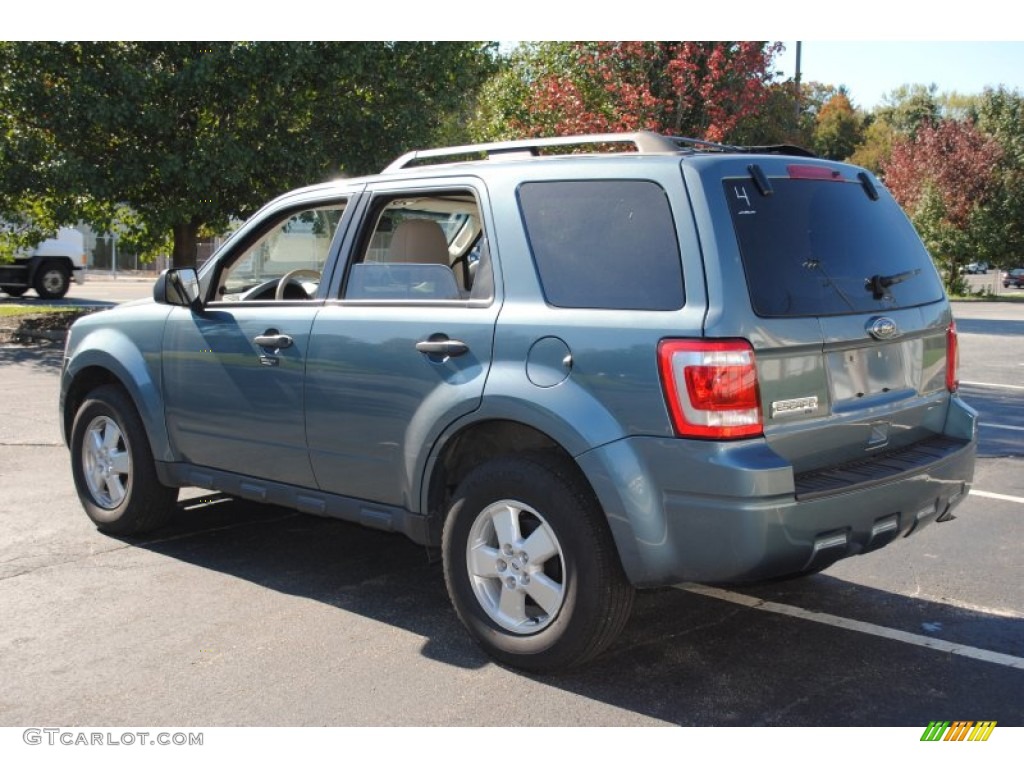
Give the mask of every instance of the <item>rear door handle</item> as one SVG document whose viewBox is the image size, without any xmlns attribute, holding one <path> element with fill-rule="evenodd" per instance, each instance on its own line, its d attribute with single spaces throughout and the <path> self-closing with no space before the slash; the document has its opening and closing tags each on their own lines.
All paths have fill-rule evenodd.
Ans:
<svg viewBox="0 0 1024 768">
<path fill-rule="evenodd" d="M 430 356 L 439 356 L 444 358 L 457 357 L 463 355 L 469 351 L 468 346 L 462 341 L 445 337 L 441 338 L 433 338 L 427 340 L 418 342 L 416 346 L 417 351 Z"/>
<path fill-rule="evenodd" d="M 288 335 L 270 332 L 256 336 L 253 341 L 260 347 L 276 349 L 282 349 L 290 347 L 294 344 L 293 339 Z"/>
</svg>

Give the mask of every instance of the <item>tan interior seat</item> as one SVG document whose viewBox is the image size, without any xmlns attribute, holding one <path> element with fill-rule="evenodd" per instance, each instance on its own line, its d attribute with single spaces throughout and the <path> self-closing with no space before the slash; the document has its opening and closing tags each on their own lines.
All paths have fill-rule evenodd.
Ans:
<svg viewBox="0 0 1024 768">
<path fill-rule="evenodd" d="M 391 263 L 440 264 L 450 266 L 449 254 L 447 240 L 441 226 L 432 220 L 424 219 L 406 219 L 399 223 L 393 234 L 386 260 Z"/>
</svg>

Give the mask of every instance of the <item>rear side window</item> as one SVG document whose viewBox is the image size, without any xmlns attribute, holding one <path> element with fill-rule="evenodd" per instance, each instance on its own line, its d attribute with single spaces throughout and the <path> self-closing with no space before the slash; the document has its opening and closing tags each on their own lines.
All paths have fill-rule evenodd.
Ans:
<svg viewBox="0 0 1024 768">
<path fill-rule="evenodd" d="M 766 317 L 843 315 L 933 303 L 943 297 L 942 287 L 925 247 L 897 204 L 886 196 L 872 201 L 859 182 L 772 178 L 773 195 L 761 195 L 752 179 L 728 179 L 723 182 L 741 252 L 750 298 L 756 314 Z"/>
<path fill-rule="evenodd" d="M 520 208 L 546 300 L 556 307 L 646 310 L 675 310 L 683 306 L 684 296 L 679 248 L 671 210 L 663 189 L 652 181 L 606 181 L 525 182 L 518 190 Z"/>
</svg>

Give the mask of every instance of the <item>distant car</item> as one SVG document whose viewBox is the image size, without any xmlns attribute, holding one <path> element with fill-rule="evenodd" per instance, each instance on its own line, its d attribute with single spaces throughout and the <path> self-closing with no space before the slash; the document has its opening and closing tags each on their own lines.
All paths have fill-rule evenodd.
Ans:
<svg viewBox="0 0 1024 768">
<path fill-rule="evenodd" d="M 989 267 L 987 262 L 981 261 L 983 262 L 973 262 L 966 265 L 961 268 L 961 273 L 972 274 L 987 274 Z"/>
<path fill-rule="evenodd" d="M 1017 288 L 1021 288 L 1024 287 L 1024 268 L 1016 268 L 1003 273 L 1003 285 L 1005 289 L 1012 285 Z"/>
</svg>

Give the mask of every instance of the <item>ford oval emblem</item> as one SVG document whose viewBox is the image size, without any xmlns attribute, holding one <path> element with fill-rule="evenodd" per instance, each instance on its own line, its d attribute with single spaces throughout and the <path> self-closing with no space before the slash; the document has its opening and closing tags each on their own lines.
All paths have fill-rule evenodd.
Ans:
<svg viewBox="0 0 1024 768">
<path fill-rule="evenodd" d="M 869 334 L 875 338 L 881 340 L 891 340 L 901 335 L 896 322 L 885 316 L 873 319 L 867 329 Z"/>
</svg>

